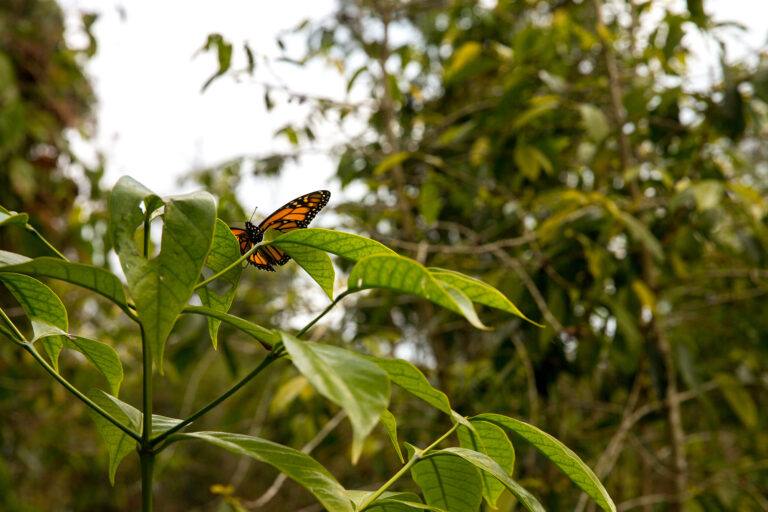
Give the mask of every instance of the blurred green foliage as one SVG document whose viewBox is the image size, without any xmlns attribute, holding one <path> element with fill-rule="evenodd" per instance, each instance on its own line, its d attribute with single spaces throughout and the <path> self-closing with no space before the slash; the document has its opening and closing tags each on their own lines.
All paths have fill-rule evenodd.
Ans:
<svg viewBox="0 0 768 512">
<path fill-rule="evenodd" d="M 280 130 L 300 152 L 322 131 L 348 129 L 353 135 L 336 147 L 341 185 L 365 184 L 365 197 L 338 207 L 350 224 L 427 265 L 460 269 L 498 287 L 531 317 L 546 324 L 544 330 L 483 311 L 482 320 L 502 327 L 491 333 L 475 333 L 431 307 L 388 296 L 371 296 L 346 313 L 357 343 L 375 353 L 404 354 L 429 369 L 463 414 L 486 409 L 524 417 L 560 438 L 589 461 L 623 510 L 765 510 L 768 492 L 766 418 L 755 412 L 767 408 L 767 325 L 760 301 L 766 293 L 768 135 L 768 51 L 763 47 L 743 61 L 726 60 L 726 37 L 735 27 L 709 19 L 707 2 L 691 1 L 681 11 L 658 1 L 570 2 L 497 1 L 409 2 L 346 0 L 331 19 L 303 23 L 295 30 L 308 38 L 308 52 L 298 63 L 320 60 L 337 68 L 349 82 L 347 101 L 316 100 L 306 122 Z M 550 510 L 584 510 L 586 505 L 557 475 L 540 471 L 542 461 L 530 453 L 521 453 L 515 476 L 529 479 Z M 707 80 L 690 67 L 693 35 L 717 51 Z M 397 411 L 406 418 L 402 438 L 415 439 L 432 427 L 433 418 Z M 272 94 L 266 107 L 281 108 Z"/>
</svg>

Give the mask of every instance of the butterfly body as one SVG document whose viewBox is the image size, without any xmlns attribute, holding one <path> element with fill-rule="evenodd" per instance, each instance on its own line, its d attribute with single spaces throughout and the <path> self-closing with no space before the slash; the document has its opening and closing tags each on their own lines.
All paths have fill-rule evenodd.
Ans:
<svg viewBox="0 0 768 512">
<path fill-rule="evenodd" d="M 330 197 L 330 192 L 326 190 L 319 190 L 299 197 L 287 203 L 271 214 L 257 226 L 247 220 L 245 228 L 229 227 L 238 240 L 243 255 L 254 246 L 262 241 L 266 231 L 273 229 L 284 233 L 298 229 L 306 228 L 319 211 L 327 204 Z M 284 251 L 272 246 L 263 246 L 249 256 L 248 262 L 259 269 L 267 271 L 275 271 L 273 265 L 283 265 L 291 259 Z"/>
</svg>

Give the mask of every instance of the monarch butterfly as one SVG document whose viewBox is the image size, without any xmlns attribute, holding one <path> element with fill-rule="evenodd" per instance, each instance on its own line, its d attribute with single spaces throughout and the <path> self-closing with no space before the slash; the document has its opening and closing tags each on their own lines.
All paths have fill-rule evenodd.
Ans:
<svg viewBox="0 0 768 512">
<path fill-rule="evenodd" d="M 238 239 L 242 255 L 244 254 L 256 244 L 262 241 L 264 234 L 267 230 L 273 229 L 283 233 L 307 227 L 316 214 L 327 204 L 330 197 L 330 192 L 326 190 L 319 190 L 301 196 L 287 203 L 271 214 L 257 226 L 249 221 L 245 222 L 245 229 L 230 226 L 230 230 Z M 272 246 L 266 246 L 260 248 L 248 257 L 248 262 L 261 270 L 275 272 L 273 265 L 283 265 L 291 259 L 284 251 Z"/>
</svg>

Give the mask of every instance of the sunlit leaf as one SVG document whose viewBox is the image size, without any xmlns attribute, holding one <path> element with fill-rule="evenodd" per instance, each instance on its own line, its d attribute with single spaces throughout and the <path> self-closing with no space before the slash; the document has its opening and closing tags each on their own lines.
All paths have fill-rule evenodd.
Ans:
<svg viewBox="0 0 768 512">
<path fill-rule="evenodd" d="M 555 438 L 533 426 L 518 420 L 498 414 L 487 413 L 478 415 L 472 418 L 473 421 L 480 420 L 489 422 L 516 433 L 534 446 L 560 469 L 604 510 L 616 512 L 616 507 L 602 484 L 589 467 L 572 451 Z"/>
<path fill-rule="evenodd" d="M 294 364 L 299 370 L 312 384 L 318 392 L 344 409 L 348 415 L 353 427 L 352 461 L 356 463 L 362 448 L 362 442 L 378 422 L 389 401 L 389 380 L 386 373 L 370 361 L 352 352 L 333 346 L 316 343 L 302 342 L 288 333 L 281 333 L 283 342 Z"/>
<path fill-rule="evenodd" d="M 473 431 L 463 426 L 458 427 L 457 432 L 461 447 L 466 448 L 485 454 L 498 464 L 505 473 L 511 475 L 514 467 L 515 459 L 515 451 L 504 430 L 497 426 L 483 421 L 472 421 L 475 430 Z M 483 470 L 481 474 L 483 489 L 483 495 L 489 505 L 495 508 L 497 500 L 505 488 L 504 484 Z"/>
</svg>

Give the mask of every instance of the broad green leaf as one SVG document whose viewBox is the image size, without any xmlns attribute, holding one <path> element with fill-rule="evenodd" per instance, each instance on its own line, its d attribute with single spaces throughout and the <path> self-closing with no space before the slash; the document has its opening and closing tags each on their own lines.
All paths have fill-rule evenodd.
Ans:
<svg viewBox="0 0 768 512">
<path fill-rule="evenodd" d="M 85 356 L 88 361 L 95 366 L 98 371 L 104 376 L 109 385 L 110 393 L 117 395 L 123 378 L 123 371 L 122 364 L 116 351 L 108 344 L 95 340 L 73 335 L 68 335 L 58 337 L 64 340 L 64 347 L 70 349 L 76 350 Z"/>
<path fill-rule="evenodd" d="M 137 448 L 137 443 L 121 430 L 90 408 L 87 409 L 107 447 L 109 458 L 109 475 L 110 483 L 114 486 L 114 479 L 117 468 L 123 459 Z M 100 390 L 93 390 L 88 393 L 89 398 L 108 413 L 121 424 L 132 429 L 138 433 L 140 433 L 135 424 L 117 403 L 112 400 L 110 396 Z M 141 424 L 140 418 L 138 422 L 139 428 Z"/>
<path fill-rule="evenodd" d="M 411 152 L 406 151 L 402 151 L 390 155 L 385 158 L 374 168 L 373 173 L 374 176 L 379 176 L 384 174 L 395 166 L 400 164 L 406 160 L 411 156 Z"/>
<path fill-rule="evenodd" d="M 118 466 L 124 457 L 137 448 L 137 444 L 133 439 L 93 410 L 89 408 L 88 411 L 107 446 L 109 455 L 109 473 L 110 481 L 114 486 L 114 476 Z M 111 395 L 95 388 L 88 393 L 89 398 L 102 408 L 121 424 L 131 429 L 138 434 L 141 434 L 143 425 L 143 415 L 141 411 Z M 155 437 L 181 422 L 181 420 L 153 414 L 152 433 Z"/>
<path fill-rule="evenodd" d="M 333 346 L 316 343 L 304 342 L 286 333 L 281 333 L 283 342 L 295 366 L 312 384 L 318 392 L 341 407 L 346 411 L 353 426 L 352 460 L 356 463 L 362 448 L 362 442 L 374 427 L 388 405 L 390 389 L 389 380 L 386 373 L 372 362 L 352 352 Z"/>
<path fill-rule="evenodd" d="M 140 254 L 134 240 L 134 232 L 144 219 L 144 214 L 138 207 L 143 200 L 149 213 L 159 204 L 156 196 L 130 177 L 123 177 L 116 184 L 110 197 L 110 229 L 113 245 L 119 257 L 143 328 L 143 332 L 158 368 L 162 372 L 165 342 L 178 316 L 191 296 L 212 241 L 215 217 L 215 205 L 211 195 L 201 192 L 169 199 L 165 207 L 161 254 L 149 261 Z"/>
<path fill-rule="evenodd" d="M 555 438 L 533 426 L 518 420 L 497 414 L 487 413 L 478 415 L 472 418 L 473 421 L 481 420 L 489 422 L 516 433 L 529 442 L 565 473 L 568 477 L 599 505 L 603 510 L 616 512 L 616 507 L 611 498 L 597 477 L 587 465 L 572 451 Z"/>
<path fill-rule="evenodd" d="M 453 512 L 477 512 L 482 500 L 482 486 L 478 470 L 470 463 L 457 456 L 429 456 L 415 464 L 411 469 L 411 474 L 414 481 L 421 489 L 426 503 Z"/>
<path fill-rule="evenodd" d="M 456 447 L 449 447 L 438 452 L 430 453 L 428 461 L 432 458 L 441 458 L 448 454 L 456 456 L 471 464 L 480 470 L 481 474 L 485 473 L 492 476 L 509 490 L 528 511 L 533 512 L 545 512 L 544 508 L 534 496 L 510 477 L 506 470 L 488 456 L 482 453 L 464 448 Z"/>
<path fill-rule="evenodd" d="M 391 381 L 409 393 L 450 416 L 452 416 L 452 411 L 449 400 L 445 394 L 431 386 L 424 374 L 411 363 L 407 361 L 399 359 L 391 359 L 368 357 L 368 359 L 376 364 L 387 373 Z"/>
<path fill-rule="evenodd" d="M 208 316 L 222 321 L 255 338 L 266 350 L 271 350 L 273 345 L 280 341 L 280 337 L 277 333 L 253 323 L 233 315 L 202 306 L 185 306 L 182 311 L 184 313 L 198 314 Z"/>
<path fill-rule="evenodd" d="M 0 259 L 0 268 L 0 272 L 12 272 L 40 277 L 47 277 L 71 283 L 96 292 L 122 307 L 127 306 L 127 298 L 122 284 L 116 276 L 107 270 L 99 267 L 71 262 L 57 258 L 49 257 L 41 257 L 33 260 L 10 262 Z"/>
<path fill-rule="evenodd" d="M 405 463 L 397 436 L 397 424 L 395 416 L 388 410 L 385 410 L 382 414 L 380 420 L 381 423 L 385 429 L 392 443 L 401 462 L 401 463 Z"/>
<path fill-rule="evenodd" d="M 41 344 L 54 369 L 58 372 L 58 358 L 65 341 L 59 334 L 68 332 L 68 321 L 66 309 L 60 299 L 51 289 L 41 282 L 26 275 L 2 272 L 0 275 L 0 279 L 21 306 L 31 323 L 33 331 L 33 341 L 41 338 Z"/>
<path fill-rule="evenodd" d="M 292 245 L 300 245 L 322 250 L 356 262 L 367 256 L 378 254 L 396 254 L 392 250 L 378 242 L 361 236 L 343 232 L 317 228 L 310 228 L 291 231 L 282 235 L 270 244 L 290 253 Z"/>
<path fill-rule="evenodd" d="M 749 429 L 755 429 L 758 424 L 758 408 L 749 392 L 746 391 L 740 381 L 732 375 L 723 373 L 718 373 L 715 378 L 720 387 L 720 390 L 734 413 L 738 416 L 739 420 Z"/>
<path fill-rule="evenodd" d="M 218 432 L 197 432 L 181 435 L 187 438 L 203 440 L 237 454 L 243 455 L 268 464 L 272 466 L 310 491 L 327 510 L 338 512 L 353 512 L 353 506 L 344 489 L 332 475 L 319 463 L 314 459 L 298 450 L 256 437 L 237 434 Z"/>
<path fill-rule="evenodd" d="M 537 326 L 541 325 L 529 319 L 508 299 L 499 290 L 488 284 L 464 274 L 457 272 L 440 268 L 431 267 L 427 269 L 435 278 L 460 290 L 471 300 L 474 302 L 508 312 L 521 318 Z"/>
<path fill-rule="evenodd" d="M 361 259 L 353 268 L 348 279 L 348 287 L 353 290 L 359 290 L 371 288 L 386 289 L 415 295 L 424 298 L 463 316 L 474 326 L 479 329 L 487 329 L 479 320 L 470 300 L 460 290 L 445 283 L 440 282 L 432 276 L 428 270 L 416 261 L 396 255 L 378 254 Z"/>
<path fill-rule="evenodd" d="M 497 463 L 505 473 L 511 475 L 514 467 L 515 459 L 514 449 L 504 430 L 497 426 L 486 422 L 476 421 L 471 423 L 475 428 L 475 432 L 461 425 L 457 431 L 458 436 L 461 447 L 470 449 L 487 455 Z M 483 487 L 483 495 L 487 502 L 492 508 L 496 508 L 496 503 L 505 486 L 498 479 L 489 477 L 489 473 L 481 472 Z"/>
<path fill-rule="evenodd" d="M 333 291 L 335 275 L 335 271 L 332 263 L 327 253 L 323 251 L 307 245 L 295 244 L 279 244 L 271 243 L 268 245 L 276 245 L 292 257 L 307 273 L 311 278 L 317 282 L 329 298 L 333 301 Z"/>
<path fill-rule="evenodd" d="M 225 313 L 229 310 L 234 299 L 243 269 L 243 265 L 235 265 L 234 267 L 207 285 L 196 290 L 203 306 Z M 229 228 L 223 221 L 217 218 L 214 233 L 213 244 L 207 258 L 205 266 L 211 270 L 214 275 L 231 264 L 241 256 L 239 244 Z M 207 320 L 209 333 L 214 349 L 217 349 L 217 333 L 222 320 L 209 316 Z"/>
</svg>

